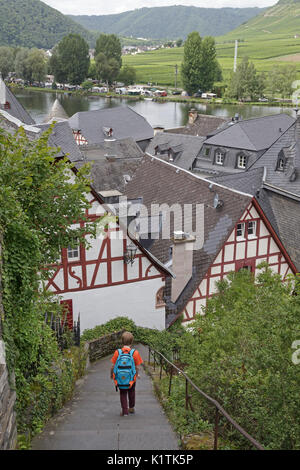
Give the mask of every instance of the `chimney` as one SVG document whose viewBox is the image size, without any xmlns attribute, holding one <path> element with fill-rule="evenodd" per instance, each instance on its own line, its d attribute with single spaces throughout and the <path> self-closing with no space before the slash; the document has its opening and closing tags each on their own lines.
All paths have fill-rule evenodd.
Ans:
<svg viewBox="0 0 300 470">
<path fill-rule="evenodd" d="M 193 247 L 196 239 L 185 232 L 178 231 L 174 232 L 173 245 L 172 255 L 173 259 L 172 264 L 172 270 L 177 278 L 172 279 L 172 284 L 171 301 L 176 302 L 179 296 L 186 285 L 192 277 L 193 269 Z"/>
<path fill-rule="evenodd" d="M 197 110 L 193 108 L 189 112 L 189 124 L 194 124 L 194 123 L 196 120 L 198 116 Z"/>
<path fill-rule="evenodd" d="M 295 132 L 295 141 L 298 142 L 300 141 L 300 114 L 298 109 L 296 109 L 296 115 Z"/>
</svg>

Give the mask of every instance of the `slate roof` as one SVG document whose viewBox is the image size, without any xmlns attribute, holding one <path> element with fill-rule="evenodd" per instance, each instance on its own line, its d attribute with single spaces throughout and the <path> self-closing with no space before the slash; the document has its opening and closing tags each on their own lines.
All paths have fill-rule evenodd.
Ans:
<svg viewBox="0 0 300 470">
<path fill-rule="evenodd" d="M 299 241 L 300 231 L 300 200 L 296 200 L 283 194 L 279 194 L 272 188 L 265 185 L 264 180 L 265 174 L 265 169 L 261 167 L 250 170 L 242 174 L 234 174 L 223 176 L 214 177 L 210 179 L 218 183 L 233 189 L 242 190 L 255 196 L 261 207 L 279 238 L 282 242 L 298 271 L 300 272 L 300 245 Z"/>
<path fill-rule="evenodd" d="M 219 252 L 222 246 L 232 231 L 236 223 L 251 200 L 252 196 L 215 185 L 211 190 L 209 181 L 157 158 L 146 155 L 137 169 L 132 179 L 125 188 L 125 194 L 129 199 L 143 198 L 143 203 L 151 214 L 151 204 L 166 204 L 170 207 L 174 204 L 180 204 L 183 208 L 184 204 L 192 204 L 194 221 L 197 204 L 204 204 L 204 245 L 201 249 L 193 251 L 193 276 L 182 292 L 175 304 L 170 301 L 170 281 L 167 281 L 166 295 L 167 299 L 167 325 L 171 322 L 183 309 Z M 172 242 L 170 238 L 166 239 L 156 239 L 148 250 L 163 263 L 167 263 L 170 257 L 169 252 Z M 224 204 L 222 208 L 217 210 L 213 208 L 214 199 L 216 192 Z M 172 220 L 170 232 L 172 236 L 174 229 L 183 230 L 182 225 L 176 226 Z M 202 235 L 197 233 L 198 238 Z"/>
<path fill-rule="evenodd" d="M 98 144 L 82 146 L 81 150 L 84 156 L 85 162 L 89 162 L 92 164 L 91 173 L 91 177 L 93 182 L 93 186 L 97 191 L 118 190 L 123 193 L 126 184 L 131 178 L 139 164 L 144 154 L 136 142 L 131 138 L 126 139 L 105 141 L 105 142 Z"/>
<path fill-rule="evenodd" d="M 174 164 L 185 169 L 190 170 L 194 161 L 201 150 L 202 144 L 205 139 L 204 137 L 198 137 L 181 134 L 170 134 L 162 132 L 158 132 L 154 137 L 146 149 L 146 152 L 164 160 L 169 161 L 168 150 L 172 156 Z M 156 148 L 158 152 L 156 155 Z"/>
<path fill-rule="evenodd" d="M 73 115 L 69 120 L 69 124 L 73 130 L 81 130 L 82 135 L 87 139 L 89 144 L 101 143 L 107 138 L 104 128 L 113 128 L 113 137 L 118 140 L 131 137 L 137 142 L 153 138 L 154 133 L 153 129 L 144 117 L 143 117 L 127 106 L 119 106 L 121 107 L 107 108 L 93 111 L 79 112 Z"/>
<path fill-rule="evenodd" d="M 267 149 L 277 141 L 282 135 L 296 120 L 290 116 L 283 113 L 280 114 L 245 120 L 238 121 L 233 124 L 228 126 L 223 130 L 219 132 L 205 141 L 205 144 L 233 148 L 241 149 L 258 152 Z"/>
<path fill-rule="evenodd" d="M 270 184 L 285 191 L 291 192 L 300 196 L 300 142 L 297 131 L 297 126 L 300 127 L 300 117 L 298 117 L 297 124 L 295 121 L 270 148 L 252 165 L 251 169 L 262 167 L 266 167 L 266 175 L 265 179 L 266 183 Z M 285 163 L 283 171 L 278 170 L 277 166 L 279 155 L 280 155 L 285 159 Z M 297 174 L 295 179 L 291 178 L 292 175 L 295 170 Z"/>
<path fill-rule="evenodd" d="M 231 118 L 222 117 L 203 114 L 198 113 L 198 116 L 193 124 L 188 124 L 184 127 L 180 127 L 172 129 L 165 129 L 164 133 L 169 133 L 182 134 L 186 135 L 207 137 L 209 135 L 214 132 L 222 126 L 231 121 Z"/>
<path fill-rule="evenodd" d="M 48 141 L 49 146 L 54 147 L 59 147 L 60 150 L 57 156 L 62 157 L 67 155 L 71 162 L 83 161 L 84 157 L 75 141 L 72 130 L 69 125 L 67 121 L 62 121 L 54 124 L 54 127 Z M 45 124 L 36 125 L 34 126 L 42 131 L 40 132 L 45 132 L 49 127 L 51 123 Z"/>
<path fill-rule="evenodd" d="M 31 125 L 36 124 L 34 120 L 17 99 L 10 89 L 6 85 L 0 75 L 0 109 L 4 110 L 14 117 L 22 122 L 27 125 Z M 5 102 L 9 103 L 9 108 L 5 108 Z"/>
</svg>

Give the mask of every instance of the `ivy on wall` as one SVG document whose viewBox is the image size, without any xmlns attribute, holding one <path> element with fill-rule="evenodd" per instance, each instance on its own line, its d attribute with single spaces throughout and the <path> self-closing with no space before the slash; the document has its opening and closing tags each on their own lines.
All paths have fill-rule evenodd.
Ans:
<svg viewBox="0 0 300 470">
<path fill-rule="evenodd" d="M 84 244 L 83 229 L 71 227 L 75 220 L 82 220 L 88 203 L 84 195 L 89 188 L 86 176 L 90 168 L 84 167 L 77 171 L 74 181 L 69 180 L 73 165 L 66 159 L 56 160 L 57 149 L 48 147 L 48 140 L 52 127 L 37 140 L 30 141 L 22 128 L 13 135 L 7 133 L 0 129 L 0 232 L 3 240 L 2 261 L 2 281 L 4 314 L 3 325 L 6 346 L 8 369 L 15 372 L 17 397 L 17 416 L 20 432 L 30 429 L 31 432 L 36 432 L 43 421 L 62 401 L 68 394 L 74 385 L 77 373 L 74 358 L 63 358 L 51 329 L 45 323 L 45 313 L 60 315 L 60 307 L 56 297 L 43 290 L 43 280 L 50 276 L 46 266 L 55 262 L 60 254 L 61 247 L 71 245 L 76 237 Z M 91 224 L 88 229 L 90 235 L 95 235 L 95 227 Z"/>
</svg>

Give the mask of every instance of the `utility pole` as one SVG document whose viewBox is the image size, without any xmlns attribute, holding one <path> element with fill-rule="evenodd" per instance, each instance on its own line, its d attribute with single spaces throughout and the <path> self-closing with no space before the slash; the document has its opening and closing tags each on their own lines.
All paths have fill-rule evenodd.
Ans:
<svg viewBox="0 0 300 470">
<path fill-rule="evenodd" d="M 236 40 L 235 43 L 235 49 L 234 64 L 234 72 L 236 72 L 237 68 L 237 64 L 238 48 L 238 40 Z"/>
</svg>

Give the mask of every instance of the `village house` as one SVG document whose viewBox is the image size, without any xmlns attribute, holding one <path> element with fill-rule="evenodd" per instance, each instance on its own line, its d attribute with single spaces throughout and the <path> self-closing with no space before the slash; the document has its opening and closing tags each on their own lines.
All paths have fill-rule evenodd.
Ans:
<svg viewBox="0 0 300 470">
<path fill-rule="evenodd" d="M 108 108 L 90 111 L 80 112 L 73 115 L 69 120 L 70 127 L 73 131 L 74 137 L 78 145 L 82 146 L 86 146 L 98 144 L 105 142 L 108 138 L 112 138 L 116 140 L 131 138 L 138 144 L 143 152 L 154 135 L 153 129 L 145 119 L 128 106 L 119 106 L 121 107 Z"/>
<path fill-rule="evenodd" d="M 222 174 L 245 171 L 249 168 L 294 124 L 295 120 L 290 115 L 282 114 L 273 115 L 245 120 L 241 120 L 238 116 L 226 126 L 212 135 L 208 136 L 204 142 L 200 154 L 194 162 L 192 166 L 192 170 L 203 176 Z"/>
<path fill-rule="evenodd" d="M 86 233 L 91 248 L 87 249 L 81 244 L 74 248 L 68 247 L 62 247 L 60 260 L 51 268 L 54 273 L 45 285 L 46 289 L 57 295 L 61 302 L 67 305 L 69 313 L 67 318 L 70 323 L 80 315 L 82 330 L 96 326 L 118 316 L 126 316 L 134 320 L 137 325 L 160 329 L 165 329 L 165 306 L 161 294 L 168 276 L 173 273 L 158 260 L 136 240 L 135 234 L 127 232 L 127 225 L 122 223 L 117 219 L 114 206 L 109 204 L 115 200 L 109 192 L 102 195 L 91 186 L 90 191 L 85 195 L 91 206 L 85 215 L 89 221 L 101 220 L 106 222 L 109 227 L 94 240 Z M 66 157 L 74 164 L 74 172 L 70 176 L 71 180 L 75 178 L 77 165 L 82 165 L 84 157 L 75 142 L 71 128 L 65 119 L 56 123 L 49 138 L 49 146 L 58 148 L 57 158 Z M 49 127 L 49 123 L 38 125 L 26 124 L 6 111 L 0 110 L 0 126 L 12 133 L 20 127 L 24 128 L 29 139 L 36 139 Z M 23 109 L 19 109 L 22 117 Z"/>
<path fill-rule="evenodd" d="M 276 210 L 276 202 L 273 195 L 266 192 L 257 193 L 257 183 L 250 182 L 247 172 L 243 174 L 243 180 L 237 190 L 219 183 L 210 181 L 156 157 L 146 155 L 126 188 L 126 194 L 129 199 L 140 198 L 150 215 L 152 204 L 158 205 L 157 209 L 162 220 L 159 237 L 149 234 L 148 239 L 140 238 L 140 243 L 146 243 L 147 249 L 174 273 L 175 278 L 168 278 L 164 295 L 166 306 L 166 325 L 168 326 L 182 315 L 185 324 L 193 320 L 197 313 L 202 313 L 208 299 L 216 293 L 217 289 L 216 283 L 225 277 L 229 272 L 245 269 L 257 274 L 258 265 L 263 261 L 267 262 L 273 271 L 285 278 L 288 274 L 297 272 L 300 268 L 299 249 L 296 253 L 297 243 L 288 243 L 288 227 L 293 233 L 293 240 L 297 239 L 297 232 L 281 222 L 284 215 L 284 208 L 280 217 Z M 189 205 L 188 220 L 175 215 L 170 218 L 170 233 L 168 237 L 163 237 L 163 229 L 171 213 L 177 209 L 179 205 L 183 212 Z M 201 223 L 197 225 L 197 211 L 202 210 L 203 216 Z M 189 233 L 186 229 L 186 221 L 192 229 Z M 288 206 L 290 216 L 293 207 Z M 190 248 L 198 242 L 198 248 Z M 299 215 L 297 224 L 299 228 Z"/>
</svg>

